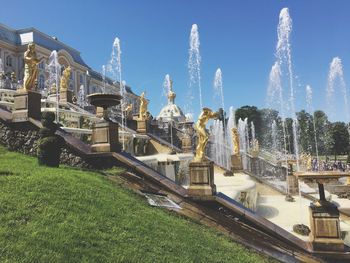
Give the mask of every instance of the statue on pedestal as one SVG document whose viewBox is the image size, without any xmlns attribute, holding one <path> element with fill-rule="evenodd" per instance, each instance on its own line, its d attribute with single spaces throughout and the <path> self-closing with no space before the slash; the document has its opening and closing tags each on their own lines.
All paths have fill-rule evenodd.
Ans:
<svg viewBox="0 0 350 263">
<path fill-rule="evenodd" d="M 141 96 L 140 97 L 140 105 L 139 116 L 139 120 L 143 120 L 143 121 L 147 120 L 147 112 L 148 102 L 146 98 L 145 97 L 145 92 L 142 92 Z"/>
<path fill-rule="evenodd" d="M 212 110 L 208 108 L 203 108 L 203 109 L 196 124 L 195 125 L 195 130 L 197 131 L 198 141 L 198 142 L 195 155 L 195 162 L 201 162 L 204 160 L 205 154 L 205 148 L 208 141 L 209 137 L 206 130 L 206 123 L 210 120 L 208 119 L 213 119 L 218 118 L 219 114 L 218 112 L 212 112 Z"/>
<path fill-rule="evenodd" d="M 35 49 L 35 45 L 34 43 L 30 43 L 27 50 L 24 54 L 25 71 L 24 74 L 23 88 L 25 91 L 34 90 L 35 88 L 35 81 L 37 80 L 38 70 L 37 66 L 40 62 L 40 61 L 37 57 Z"/>
<path fill-rule="evenodd" d="M 60 83 L 60 91 L 67 91 L 69 86 L 69 82 L 71 73 L 71 68 L 69 65 L 63 72 Z"/>
</svg>

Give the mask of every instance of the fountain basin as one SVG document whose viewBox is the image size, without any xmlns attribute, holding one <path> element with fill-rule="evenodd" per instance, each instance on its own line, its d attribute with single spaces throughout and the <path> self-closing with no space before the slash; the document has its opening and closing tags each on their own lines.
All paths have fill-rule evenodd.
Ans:
<svg viewBox="0 0 350 263">
<path fill-rule="evenodd" d="M 101 107 L 105 109 L 106 109 L 109 107 L 116 106 L 120 104 L 122 97 L 121 95 L 115 94 L 109 94 L 95 93 L 87 96 L 88 100 L 90 104 L 96 107 Z"/>
</svg>

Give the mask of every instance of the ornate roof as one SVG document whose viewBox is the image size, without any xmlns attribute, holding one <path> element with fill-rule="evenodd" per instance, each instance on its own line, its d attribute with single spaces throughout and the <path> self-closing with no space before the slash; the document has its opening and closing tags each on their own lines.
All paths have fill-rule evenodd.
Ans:
<svg viewBox="0 0 350 263">
<path fill-rule="evenodd" d="M 159 114 L 156 119 L 165 122 L 172 120 L 179 122 L 182 122 L 186 120 L 186 118 L 181 109 L 175 103 L 176 94 L 172 89 L 172 81 L 170 81 L 170 85 L 168 95 L 167 94 L 168 100 L 168 104 L 162 108 Z"/>
</svg>

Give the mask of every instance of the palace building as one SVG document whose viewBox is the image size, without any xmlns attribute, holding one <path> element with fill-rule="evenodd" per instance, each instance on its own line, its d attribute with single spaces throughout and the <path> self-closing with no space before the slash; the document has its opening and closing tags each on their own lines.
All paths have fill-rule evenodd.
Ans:
<svg viewBox="0 0 350 263">
<path fill-rule="evenodd" d="M 30 28 L 14 30 L 0 23 L 0 73 L 4 73 L 7 78 L 11 80 L 11 75 L 16 76 L 17 82 L 23 80 L 24 72 L 24 61 L 23 56 L 29 43 L 35 43 L 36 47 L 37 57 L 44 60 L 39 64 L 38 83 L 38 87 L 39 91 L 45 89 L 46 81 L 49 75 L 45 70 L 45 65 L 52 51 L 56 50 L 58 54 L 58 61 L 62 68 L 71 67 L 71 74 L 69 88 L 77 97 L 80 88 L 84 88 L 84 94 L 89 94 L 99 92 L 104 88 L 107 92 L 119 93 L 120 87 L 118 82 L 114 82 L 108 77 L 104 78 L 101 74 L 90 67 L 84 62 L 79 51 L 60 41 L 55 37 L 50 36 L 32 27 Z M 133 103 L 133 113 L 137 113 L 139 109 L 139 96 L 133 93 L 129 86 L 125 86 L 126 92 L 124 99 L 127 104 Z"/>
</svg>

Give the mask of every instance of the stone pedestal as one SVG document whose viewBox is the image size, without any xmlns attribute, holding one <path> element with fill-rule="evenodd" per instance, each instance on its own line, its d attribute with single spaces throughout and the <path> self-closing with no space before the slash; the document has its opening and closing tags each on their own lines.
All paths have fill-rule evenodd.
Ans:
<svg viewBox="0 0 350 263">
<path fill-rule="evenodd" d="M 192 152 L 192 142 L 191 137 L 187 136 L 184 136 L 181 140 L 181 147 L 183 152 L 185 153 Z"/>
<path fill-rule="evenodd" d="M 231 154 L 231 158 L 232 170 L 235 171 L 243 170 L 243 167 L 241 157 L 240 155 L 234 155 L 236 154 L 232 155 Z"/>
<path fill-rule="evenodd" d="M 256 175 L 260 175 L 261 173 L 259 158 L 257 158 L 257 155 L 256 157 L 252 157 L 250 160 L 251 172 Z"/>
<path fill-rule="evenodd" d="M 216 194 L 216 187 L 214 183 L 214 173 L 213 162 L 191 162 L 189 165 L 190 181 L 190 185 L 188 189 L 188 195 L 192 197 L 207 197 L 212 196 Z"/>
<path fill-rule="evenodd" d="M 17 122 L 28 121 L 29 117 L 34 119 L 39 120 L 41 119 L 41 95 L 39 92 L 31 91 L 19 91 L 14 94 L 14 108 L 12 114 L 13 118 L 13 122 Z"/>
<path fill-rule="evenodd" d="M 72 103 L 73 93 L 72 91 L 68 90 L 64 91 L 60 90 L 60 102 L 67 103 L 67 102 Z"/>
<path fill-rule="evenodd" d="M 138 119 L 137 122 L 137 132 L 141 134 L 147 134 L 147 122 L 146 120 L 142 120 Z"/>
<path fill-rule="evenodd" d="M 310 225 L 311 229 L 310 240 L 313 245 L 313 249 L 317 251 L 344 251 L 344 244 L 341 238 L 340 226 L 339 217 L 339 211 L 335 205 L 327 201 L 317 201 L 319 202 L 313 203 L 309 206 L 310 218 Z"/>
<path fill-rule="evenodd" d="M 118 125 L 119 124 L 104 120 L 102 121 L 94 124 L 92 130 L 92 143 L 91 147 L 93 152 L 116 152 L 120 151 L 120 148 L 118 136 Z"/>
<path fill-rule="evenodd" d="M 297 195 L 299 192 L 299 188 L 298 181 L 297 177 L 292 174 L 293 175 L 288 174 L 286 178 L 287 180 L 287 193 L 290 195 Z"/>
</svg>

